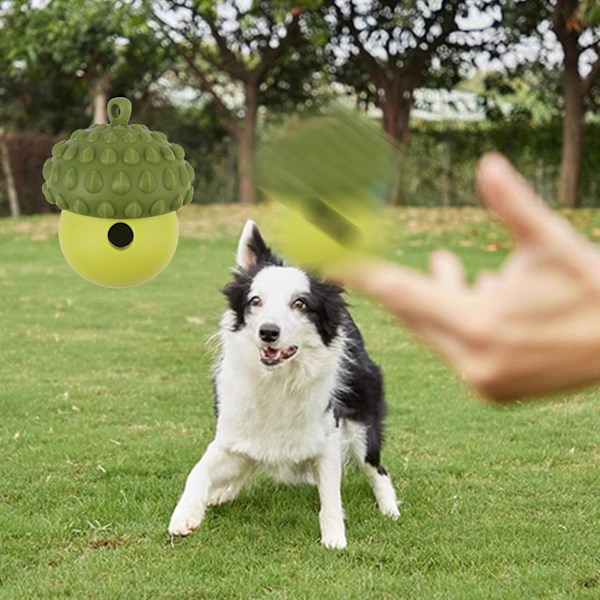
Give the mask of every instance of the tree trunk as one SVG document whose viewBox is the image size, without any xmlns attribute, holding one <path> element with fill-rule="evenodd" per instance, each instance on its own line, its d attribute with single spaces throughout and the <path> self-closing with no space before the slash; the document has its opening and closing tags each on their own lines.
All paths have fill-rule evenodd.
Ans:
<svg viewBox="0 0 600 600">
<path fill-rule="evenodd" d="M 238 168 L 239 202 L 245 204 L 251 204 L 256 202 L 257 197 L 254 176 L 255 140 L 255 135 L 258 105 L 258 86 L 252 83 L 249 83 L 245 85 L 246 91 L 246 96 L 245 115 L 238 134 Z"/>
<path fill-rule="evenodd" d="M 89 92 L 90 104 L 93 114 L 92 124 L 109 124 L 107 111 L 108 95 L 112 86 L 110 76 L 106 74 L 101 75 L 90 78 L 90 85 Z"/>
<path fill-rule="evenodd" d="M 384 130 L 398 145 L 401 155 L 407 151 L 410 139 L 410 117 L 413 100 L 413 90 L 405 90 L 397 91 L 393 86 L 389 89 L 386 89 L 383 97 L 378 104 L 383 113 L 382 125 Z M 398 206 L 406 205 L 406 200 L 404 192 L 405 184 L 402 174 L 402 160 L 400 159 L 399 163 L 400 173 L 399 182 L 393 198 L 390 198 L 391 204 Z"/>
<path fill-rule="evenodd" d="M 584 116 L 583 99 L 576 83 L 580 83 L 578 77 L 577 80 L 565 85 L 565 112 L 563 120 L 562 145 L 562 154 L 558 190 L 558 202 L 560 206 L 569 207 L 577 207 L 584 136 Z"/>
<path fill-rule="evenodd" d="M 576 32 L 568 32 L 562 40 L 564 55 L 563 91 L 565 104 L 565 113 L 563 119 L 562 150 L 561 166 L 558 187 L 558 204 L 567 207 L 573 207 L 577 205 L 583 146 L 584 132 L 584 103 L 582 83 L 578 68 L 579 52 Z"/>
<path fill-rule="evenodd" d="M 584 132 L 584 89 L 578 66 L 580 54 L 578 42 L 579 31 L 570 24 L 578 4 L 576 0 L 564 0 L 557 5 L 553 19 L 555 32 L 561 44 L 564 53 L 563 74 L 563 81 L 564 111 L 562 137 L 562 152 L 560 172 L 558 186 L 558 202 L 560 206 L 569 207 L 577 207 L 583 148 Z"/>
<path fill-rule="evenodd" d="M 18 195 L 13 176 L 10 161 L 10 156 L 3 131 L 0 130 L 0 157 L 4 176 L 6 184 L 10 212 L 12 217 L 16 217 L 20 216 L 20 206 L 18 200 Z"/>
<path fill-rule="evenodd" d="M 394 93 L 390 90 L 385 90 L 384 97 L 378 104 L 383 113 L 383 121 L 382 123 L 384 131 L 403 149 L 407 148 L 410 138 L 410 128 L 409 123 L 413 100 L 413 90 L 404 90 L 399 93 Z"/>
</svg>

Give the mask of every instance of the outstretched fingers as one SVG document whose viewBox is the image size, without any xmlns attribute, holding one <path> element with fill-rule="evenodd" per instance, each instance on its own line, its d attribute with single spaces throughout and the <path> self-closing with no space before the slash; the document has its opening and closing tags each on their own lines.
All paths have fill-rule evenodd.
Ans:
<svg viewBox="0 0 600 600">
<path fill-rule="evenodd" d="M 418 330 L 421 323 L 451 327 L 461 313 L 461 294 L 447 294 L 448 288 L 445 282 L 403 266 L 388 262 L 374 259 L 338 269 L 335 275 L 335 279 L 340 279 L 346 284 L 370 296 L 384 306 L 387 310 L 400 319 L 407 322 Z M 447 273 L 443 276 L 455 282 L 461 275 L 457 272 L 459 267 L 453 264 L 451 269 L 454 273 Z"/>
</svg>

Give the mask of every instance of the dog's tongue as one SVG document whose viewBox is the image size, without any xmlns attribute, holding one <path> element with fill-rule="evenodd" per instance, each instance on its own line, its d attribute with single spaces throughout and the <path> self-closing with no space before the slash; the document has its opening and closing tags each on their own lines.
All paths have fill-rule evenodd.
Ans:
<svg viewBox="0 0 600 600">
<path fill-rule="evenodd" d="M 280 350 L 269 347 L 263 348 L 263 352 L 266 358 L 269 358 L 273 359 L 278 357 Z"/>
</svg>

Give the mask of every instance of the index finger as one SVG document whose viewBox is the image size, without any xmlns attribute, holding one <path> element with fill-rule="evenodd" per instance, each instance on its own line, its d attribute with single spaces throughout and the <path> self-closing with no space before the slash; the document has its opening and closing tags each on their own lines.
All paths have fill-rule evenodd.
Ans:
<svg viewBox="0 0 600 600">
<path fill-rule="evenodd" d="M 518 242 L 537 242 L 561 239 L 572 237 L 572 231 L 568 225 L 553 212 L 507 159 L 497 153 L 488 153 L 482 157 L 478 165 L 476 176 L 478 192 L 484 205 L 501 220 L 516 237 Z"/>
</svg>

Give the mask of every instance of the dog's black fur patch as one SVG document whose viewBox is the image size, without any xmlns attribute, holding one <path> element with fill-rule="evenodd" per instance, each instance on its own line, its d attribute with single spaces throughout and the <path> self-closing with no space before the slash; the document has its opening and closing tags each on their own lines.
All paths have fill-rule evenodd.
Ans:
<svg viewBox="0 0 600 600">
<path fill-rule="evenodd" d="M 346 352 L 343 367 L 345 373 L 343 389 L 337 394 L 337 400 L 334 404 L 334 414 L 337 419 L 347 419 L 364 424 L 367 429 L 367 442 L 366 461 L 375 467 L 380 467 L 380 456 L 383 439 L 383 423 L 386 413 L 386 407 L 384 397 L 383 378 L 380 367 L 370 358 L 365 348 L 361 333 L 347 310 L 344 316 L 344 329 L 346 337 Z"/>
<path fill-rule="evenodd" d="M 328 347 L 333 340 L 338 336 L 339 330 L 348 314 L 345 300 L 342 295 L 344 290 L 339 286 L 328 283 L 309 275 L 310 287 L 310 292 L 308 296 L 304 298 L 306 306 L 305 313 L 309 319 L 315 326 L 324 344 Z"/>
</svg>

